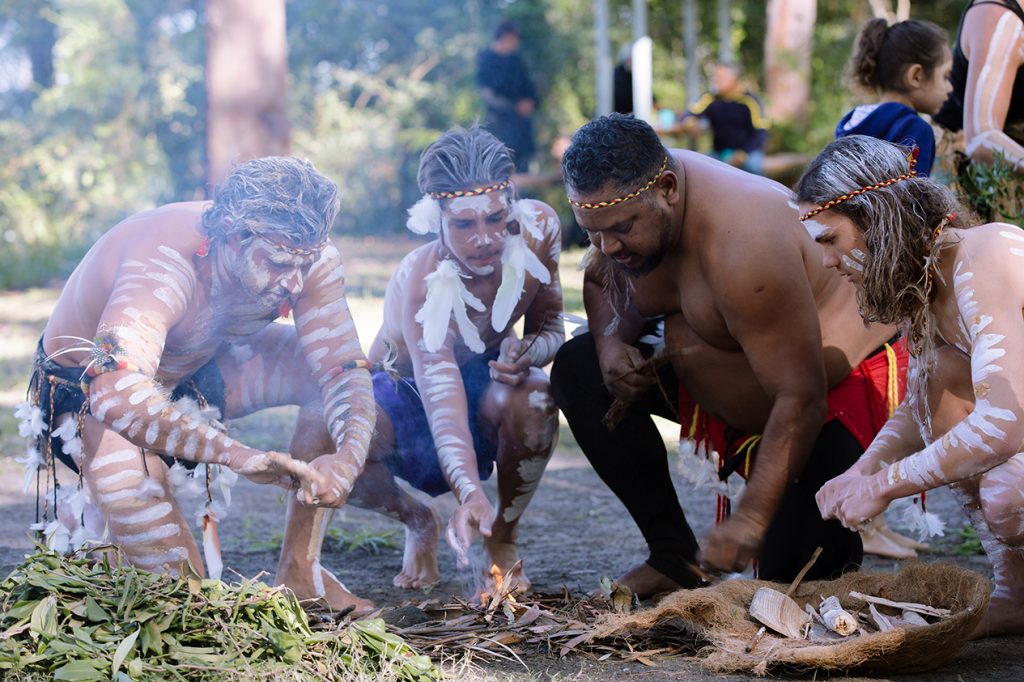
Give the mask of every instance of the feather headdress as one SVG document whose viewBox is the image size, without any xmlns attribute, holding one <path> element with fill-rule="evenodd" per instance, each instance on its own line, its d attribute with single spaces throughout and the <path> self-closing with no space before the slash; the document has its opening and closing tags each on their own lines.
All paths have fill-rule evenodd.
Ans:
<svg viewBox="0 0 1024 682">
<path fill-rule="evenodd" d="M 440 203 L 428 194 L 424 194 L 422 198 L 408 210 L 407 228 L 417 234 L 439 233 L 441 228 L 441 210 Z"/>
</svg>

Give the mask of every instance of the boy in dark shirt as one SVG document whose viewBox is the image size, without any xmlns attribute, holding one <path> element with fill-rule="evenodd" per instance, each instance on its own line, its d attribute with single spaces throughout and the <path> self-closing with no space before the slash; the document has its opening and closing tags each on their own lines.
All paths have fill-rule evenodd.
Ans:
<svg viewBox="0 0 1024 682">
<path fill-rule="evenodd" d="M 683 115 L 684 132 L 694 136 L 701 130 L 698 121 L 705 121 L 710 127 L 713 138 L 713 157 L 754 174 L 763 175 L 764 149 L 767 139 L 768 123 L 764 116 L 759 100 L 745 87 L 739 67 L 733 64 L 722 63 L 716 65 L 712 81 L 713 93 L 706 94 Z"/>
</svg>

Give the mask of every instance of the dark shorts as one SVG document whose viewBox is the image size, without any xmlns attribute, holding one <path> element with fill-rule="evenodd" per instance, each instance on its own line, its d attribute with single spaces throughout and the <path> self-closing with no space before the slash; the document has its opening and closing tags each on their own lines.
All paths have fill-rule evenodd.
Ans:
<svg viewBox="0 0 1024 682">
<path fill-rule="evenodd" d="M 402 378 L 396 381 L 384 372 L 374 372 L 373 377 L 374 394 L 377 406 L 387 414 L 392 424 L 395 437 L 395 450 L 385 459 L 392 474 L 405 480 L 414 487 L 433 496 L 450 492 L 450 488 L 439 463 L 433 437 L 420 396 L 412 379 Z M 480 480 L 486 480 L 491 476 L 497 452 L 497 443 L 485 435 L 480 428 L 477 419 L 480 401 L 491 380 L 487 363 L 496 356 L 487 356 L 472 360 L 460 368 L 468 406 L 468 425 L 472 436 Z"/>
<path fill-rule="evenodd" d="M 63 367 L 52 360 L 47 361 L 40 338 L 29 392 L 38 394 L 45 430 L 40 440 L 48 438 L 50 453 L 78 474 L 78 467 L 72 458 L 63 452 L 63 441 L 50 433 L 51 419 L 66 413 L 88 412 L 88 405 L 82 383 L 83 371 L 81 367 Z M 211 359 L 191 376 L 178 383 L 171 395 L 172 401 L 186 397 L 194 399 L 203 404 L 217 407 L 223 416 L 226 409 L 226 392 L 223 378 L 215 360 Z M 169 467 L 176 461 L 191 469 L 197 464 L 187 460 L 176 460 L 170 456 L 160 455 Z"/>
</svg>

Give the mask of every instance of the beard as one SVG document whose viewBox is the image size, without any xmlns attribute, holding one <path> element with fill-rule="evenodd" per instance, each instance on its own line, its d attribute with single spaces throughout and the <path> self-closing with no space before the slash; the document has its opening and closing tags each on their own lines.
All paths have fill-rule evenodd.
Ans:
<svg viewBox="0 0 1024 682">
<path fill-rule="evenodd" d="M 634 266 L 628 266 L 613 260 L 616 266 L 625 272 L 628 276 L 636 278 L 648 274 L 653 271 L 660 265 L 671 245 L 671 215 L 667 213 L 662 215 L 658 238 L 658 245 L 654 254 L 643 257 L 640 263 Z"/>
</svg>

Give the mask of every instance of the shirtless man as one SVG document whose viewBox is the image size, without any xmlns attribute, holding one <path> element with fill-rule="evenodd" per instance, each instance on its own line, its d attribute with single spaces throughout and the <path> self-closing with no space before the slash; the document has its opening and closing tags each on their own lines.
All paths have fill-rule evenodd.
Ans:
<svg viewBox="0 0 1024 682">
<path fill-rule="evenodd" d="M 402 571 L 393 579 L 396 587 L 421 588 L 438 581 L 437 546 L 441 527 L 433 511 L 397 486 L 394 475 L 434 497 L 450 490 L 459 502 L 445 533 L 460 565 L 467 565 L 470 545 L 482 535 L 488 562 L 507 574 L 517 561 L 516 540 L 517 525 L 539 482 L 556 441 L 558 418 L 543 368 L 564 340 L 561 291 L 557 271 L 561 233 L 555 212 L 544 203 L 517 198 L 509 179 L 515 168 L 507 147 L 483 129 L 453 129 L 428 146 L 421 160 L 417 181 L 424 196 L 409 212 L 408 228 L 419 234 L 437 234 L 439 238 L 414 250 L 404 258 L 386 288 L 383 325 L 372 346 L 368 358 L 393 369 L 373 373 L 378 412 L 377 427 L 364 473 L 351 493 L 351 503 L 391 515 L 406 524 L 406 545 Z M 498 474 L 497 512 L 486 496 L 480 481 L 489 477 L 496 461 Z M 518 569 L 508 580 L 517 590 L 529 589 L 526 575 Z M 523 317 L 524 338 L 518 339 L 512 327 Z M 311 539 L 317 546 L 322 540 L 322 531 Z M 310 448 L 318 446 L 311 434 Z"/>
<path fill-rule="evenodd" d="M 653 411 L 683 422 L 686 429 L 703 423 L 727 470 L 751 465 L 737 443 L 747 441 L 738 432 L 763 435 L 741 503 L 706 539 L 701 561 L 709 569 L 739 572 L 756 557 L 762 579 L 791 580 L 819 545 L 825 548 L 810 576 L 831 576 L 859 563 L 862 549 L 857 535 L 817 515 L 813 496 L 822 483 L 857 459 L 886 416 L 871 421 L 864 397 L 876 393 L 884 410 L 885 400 L 886 352 L 877 350 L 894 334 L 892 328 L 866 328 L 858 315 L 854 288 L 823 266 L 815 244 L 801 227 L 791 194 L 779 185 L 695 153 L 665 149 L 649 124 L 616 114 L 591 121 L 577 132 L 563 159 L 564 178 L 575 216 L 599 252 L 585 274 L 584 299 L 591 331 L 564 344 L 552 370 L 552 392 L 594 468 L 627 507 L 650 546 L 650 558 L 621 578 L 640 597 L 701 583 L 694 571 L 699 547 L 679 504 L 669 475 L 663 443 L 649 416 Z M 634 371 L 645 360 L 638 346 L 645 320 L 665 315 L 665 346 L 674 367 L 660 372 L 661 387 L 674 399 L 678 384 L 680 404 L 665 404 L 653 377 Z M 612 432 L 600 421 L 615 396 L 634 404 Z"/>
<path fill-rule="evenodd" d="M 891 501 L 948 484 L 960 499 L 993 565 L 995 582 L 989 606 L 974 635 L 1024 634 L 1024 487 L 1024 379 L 1018 363 L 1024 352 L 1024 235 L 1017 227 L 1000 222 L 968 228 L 954 195 L 945 186 L 912 174 L 903 149 L 871 138 L 854 136 L 831 143 L 810 165 L 796 188 L 805 226 L 822 246 L 822 263 L 845 274 L 860 290 L 864 318 L 908 324 L 914 352 L 909 396 L 854 467 L 826 484 L 817 496 L 822 515 L 855 530 L 880 514 Z M 856 196 L 851 189 L 873 188 Z"/>
<path fill-rule="evenodd" d="M 256 481 L 301 486 L 298 498 L 309 504 L 342 505 L 365 461 L 375 416 L 369 372 L 346 304 L 341 256 L 327 238 L 338 209 L 337 186 L 302 159 L 270 156 L 238 166 L 211 202 L 175 203 L 131 216 L 111 229 L 87 253 L 66 284 L 42 337 L 26 413 L 36 412 L 39 452 L 46 453 L 53 435 L 52 454 L 81 473 L 80 505 L 97 509 L 113 540 L 136 567 L 179 574 L 187 561 L 196 571 L 203 567 L 195 542 L 174 496 L 165 458 L 224 466 Z M 331 452 L 308 465 L 283 454 L 250 449 L 225 435 L 217 419 L 238 417 L 268 407 L 295 403 L 319 417 L 333 437 Z M 277 576 L 303 597 L 323 596 L 324 575 L 284 573 Z M 313 513 L 290 499 L 289 535 Z M 87 511 L 79 507 L 61 523 L 74 534 Z M 199 411 L 184 395 L 220 408 L 219 416 Z M 295 310 L 296 326 L 271 323 L 290 308 Z M 44 463 L 39 455 L 27 463 L 32 469 Z M 208 508 L 205 523 L 215 522 Z"/>
</svg>

